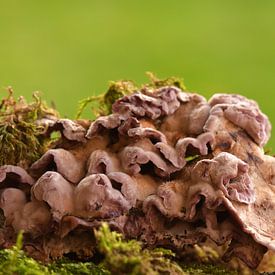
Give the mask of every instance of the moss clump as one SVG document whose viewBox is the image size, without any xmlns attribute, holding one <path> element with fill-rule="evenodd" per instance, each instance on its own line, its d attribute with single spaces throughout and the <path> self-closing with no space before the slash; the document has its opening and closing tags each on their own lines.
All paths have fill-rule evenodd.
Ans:
<svg viewBox="0 0 275 275">
<path fill-rule="evenodd" d="M 146 72 L 150 80 L 150 83 L 142 85 L 141 87 L 135 86 L 134 82 L 126 80 L 114 81 L 110 82 L 109 88 L 106 93 L 98 96 L 91 96 L 87 98 L 80 101 L 78 111 L 76 117 L 77 119 L 80 118 L 85 108 L 91 103 L 93 113 L 95 117 L 102 115 L 109 115 L 112 111 L 112 104 L 118 99 L 126 95 L 128 95 L 143 88 L 158 88 L 166 86 L 174 86 L 184 90 L 186 89 L 183 83 L 182 79 L 175 77 L 171 77 L 164 79 L 160 79 L 156 77 L 152 72 Z"/>
<path fill-rule="evenodd" d="M 70 262 L 69 260 L 65 260 L 63 259 L 62 261 L 56 262 L 52 264 L 47 267 L 48 269 L 49 274 L 51 274 L 56 275 L 54 274 L 63 275 L 109 275 L 110 273 L 102 267 L 98 266 L 91 262 L 87 262 L 83 263 L 79 262 Z"/>
<path fill-rule="evenodd" d="M 81 100 L 79 104 L 79 108 L 76 117 L 77 119 L 80 118 L 85 108 L 90 104 L 92 105 L 92 110 L 94 115 L 96 116 L 103 115 L 107 115 L 111 113 L 112 111 L 112 104 L 118 99 L 126 95 L 130 94 L 134 92 L 138 89 L 134 84 L 132 81 L 120 80 L 122 81 L 111 82 L 107 91 L 107 92 L 98 96 L 91 96 L 85 99 Z"/>
<path fill-rule="evenodd" d="M 174 261 L 171 259 L 175 256 L 171 251 L 164 249 L 153 249 L 155 250 L 142 249 L 141 243 L 135 240 L 125 241 L 122 239 L 122 235 L 116 232 L 111 232 L 108 226 L 104 223 L 100 229 L 94 232 L 98 241 L 98 249 L 105 257 L 103 261 L 104 266 L 113 274 L 180 274 L 184 274 L 180 266 Z"/>
<path fill-rule="evenodd" d="M 38 121 L 44 118 L 57 117 L 58 113 L 54 110 L 46 106 L 36 92 L 33 96 L 34 101 L 28 104 L 22 96 L 17 100 L 14 98 L 12 89 L 8 88 L 9 95 L 1 101 L 0 106 L 0 152 L 1 156 L 0 161 L 0 166 L 7 164 L 26 166 L 36 160 L 45 152 L 51 138 L 45 136 L 45 126 L 37 124 Z"/>
<path fill-rule="evenodd" d="M 104 255 L 104 259 L 102 263 L 112 274 L 176 274 L 186 275 L 205 274 L 209 274 L 220 275 L 224 274 L 233 275 L 237 275 L 238 271 L 230 271 L 220 264 L 213 264 L 212 261 L 217 261 L 218 255 L 217 253 L 209 248 L 202 248 L 197 246 L 195 249 L 199 257 L 203 259 L 200 264 L 186 264 L 176 261 L 175 254 L 170 250 L 159 248 L 152 250 L 146 249 L 142 249 L 141 243 L 135 240 L 126 241 L 122 239 L 122 235 L 116 232 L 111 232 L 107 224 L 103 223 L 102 227 L 97 231 L 94 232 L 98 241 L 98 250 Z"/>
<path fill-rule="evenodd" d="M 31 258 L 27 257 L 23 251 L 21 250 L 22 248 L 22 232 L 20 232 L 17 239 L 16 245 L 14 246 L 10 249 L 5 249 L 0 251 L 0 274 L 11 275 L 15 274 L 34 275 L 38 275 L 49 274 L 47 268 Z"/>
<path fill-rule="evenodd" d="M 184 91 L 186 88 L 182 79 L 178 77 L 169 77 L 165 79 L 159 79 L 156 75 L 151 72 L 148 72 L 146 73 L 149 78 L 151 82 L 151 83 L 144 85 L 147 86 L 157 88 L 163 87 L 166 86 L 174 86 L 179 88 Z"/>
<path fill-rule="evenodd" d="M 6 249 L 0 250 L 0 275 L 12 275 L 16 274 L 21 275 L 106 275 L 110 273 L 103 268 L 97 267 L 94 263 L 90 262 L 85 263 L 81 263 L 71 262 L 65 259 L 48 265 L 44 265 L 31 258 L 27 256 L 22 249 L 22 245 L 23 235 L 21 231 L 17 238 L 17 244 L 10 249 Z"/>
</svg>

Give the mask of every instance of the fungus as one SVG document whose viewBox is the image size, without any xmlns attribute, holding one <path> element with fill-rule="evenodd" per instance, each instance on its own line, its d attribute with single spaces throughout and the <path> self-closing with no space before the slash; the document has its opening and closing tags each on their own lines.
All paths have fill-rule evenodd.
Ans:
<svg viewBox="0 0 275 275">
<path fill-rule="evenodd" d="M 97 228 L 103 223 L 108 223 L 111 229 L 119 231 L 130 239 L 136 238 L 149 248 L 162 246 L 172 248 L 179 256 L 184 254 L 190 245 L 202 245 L 207 239 L 227 248 L 222 259 L 228 261 L 234 256 L 238 257 L 251 268 L 256 268 L 267 250 L 275 250 L 275 219 L 274 215 L 275 203 L 275 158 L 265 155 L 262 148 L 269 138 L 271 127 L 267 116 L 262 113 L 255 102 L 239 95 L 217 94 L 207 102 L 202 96 L 182 91 L 179 85 L 163 83 L 153 78 L 153 84 L 138 89 L 128 83 L 122 83 L 118 88 L 128 88 L 112 101 L 108 96 L 108 112 L 93 121 L 76 121 L 57 119 L 49 125 L 48 131 L 59 130 L 61 134 L 60 140 L 47 151 L 27 169 L 30 175 L 22 168 L 15 166 L 1 166 L 0 171 L 0 181 L 1 195 L 0 206 L 3 210 L 6 221 L 4 226 L 17 232 L 21 229 L 28 233 L 33 249 L 28 253 L 45 261 L 61 256 L 66 253 L 75 253 L 80 257 L 90 257 L 94 252 L 96 244 L 94 235 L 91 229 Z M 112 102 L 112 114 L 108 113 Z"/>
</svg>

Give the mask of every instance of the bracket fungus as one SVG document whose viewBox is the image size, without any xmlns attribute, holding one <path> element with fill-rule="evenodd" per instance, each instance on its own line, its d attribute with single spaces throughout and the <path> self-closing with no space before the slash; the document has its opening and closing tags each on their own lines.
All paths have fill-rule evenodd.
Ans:
<svg viewBox="0 0 275 275">
<path fill-rule="evenodd" d="M 181 255 L 189 245 L 202 244 L 208 239 L 227 248 L 222 258 L 227 261 L 236 256 L 246 263 L 250 268 L 256 268 L 267 250 L 275 250 L 275 158 L 265 155 L 263 149 L 270 135 L 271 126 L 267 116 L 261 112 L 256 102 L 239 95 L 223 94 L 216 94 L 208 101 L 198 94 L 186 92 L 175 86 L 153 87 L 146 86 L 121 97 L 112 104 L 112 114 L 99 117 L 94 121 L 76 121 L 55 119 L 50 124 L 46 131 L 60 130 L 62 134 L 60 140 L 38 160 L 25 170 L 16 166 L 1 166 L 0 171 L 0 203 L 5 219 L 5 224 L 1 231 L 1 245 L 5 248 L 22 228 L 25 233 L 25 245 L 31 255 L 44 261 L 54 259 L 71 252 L 83 258 L 92 256 L 95 250 L 96 242 L 92 229 L 99 227 L 101 223 L 107 222 L 112 229 L 119 231 L 127 238 L 135 238 L 141 241 L 148 247 L 167 246 Z"/>
</svg>

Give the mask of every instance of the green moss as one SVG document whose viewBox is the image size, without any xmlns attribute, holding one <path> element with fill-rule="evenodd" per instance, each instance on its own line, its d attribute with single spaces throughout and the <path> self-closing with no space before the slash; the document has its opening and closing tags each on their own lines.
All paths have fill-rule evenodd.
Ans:
<svg viewBox="0 0 275 275">
<path fill-rule="evenodd" d="M 149 78 L 151 82 L 145 86 L 155 87 L 153 88 L 158 88 L 166 86 L 174 86 L 179 88 L 184 91 L 186 88 L 182 79 L 181 78 L 172 76 L 165 79 L 159 79 L 155 74 L 151 72 L 148 72 L 146 73 Z"/>
<path fill-rule="evenodd" d="M 191 275 L 207 275 L 211 274 L 212 275 L 236 275 L 240 274 L 236 271 L 231 271 L 220 265 L 206 264 L 192 264 L 194 265 L 185 266 L 187 265 L 181 267 L 186 274 Z"/>
<path fill-rule="evenodd" d="M 104 266 L 113 274 L 180 274 L 184 274 L 179 265 L 171 259 L 175 256 L 171 251 L 164 249 L 153 249 L 155 250 L 142 249 L 141 243 L 135 240 L 125 241 L 122 239 L 122 235 L 116 232 L 111 232 L 108 226 L 104 223 L 100 229 L 94 232 L 98 241 L 98 250 L 105 256 L 103 262 Z"/>
<path fill-rule="evenodd" d="M 31 258 L 27 257 L 23 251 L 21 250 L 22 248 L 22 232 L 20 232 L 17 239 L 16 245 L 14 246 L 10 249 L 5 249 L 0 251 L 0 274 L 11 275 L 15 274 L 34 275 L 38 275 L 49 274 L 47 268 Z"/>
<path fill-rule="evenodd" d="M 94 232 L 98 241 L 98 248 L 104 258 L 102 262 L 98 265 L 91 262 L 77 262 L 71 261 L 65 258 L 47 265 L 44 265 L 27 256 L 22 250 L 22 241 L 23 237 L 22 232 L 19 233 L 16 244 L 10 249 L 6 249 L 0 250 L 0 275 L 14 275 L 12 274 L 24 275 L 89 275 L 132 274 L 153 274 L 176 274 L 186 275 L 205 274 L 223 275 L 222 274 L 234 275 L 239 273 L 233 271 L 229 271 L 219 264 L 216 265 L 208 263 L 187 265 L 176 262 L 174 253 L 168 249 L 159 248 L 152 250 L 146 249 L 142 249 L 141 243 L 135 240 L 126 241 L 122 239 L 122 235 L 116 232 L 111 232 L 107 224 L 104 223 L 100 229 Z M 203 258 L 208 257 L 209 252 L 203 252 L 199 249 L 198 254 Z"/>
<path fill-rule="evenodd" d="M 82 114 L 86 107 L 90 104 L 92 107 L 92 111 L 95 117 L 99 116 L 100 115 L 107 115 L 111 113 L 112 111 L 112 104 L 118 99 L 124 96 L 132 93 L 138 89 L 134 84 L 132 81 L 120 80 L 122 81 L 111 82 L 107 91 L 107 92 L 98 96 L 92 96 L 85 99 L 81 100 L 79 104 L 79 108 L 76 117 L 77 119 L 81 117 Z"/>
<path fill-rule="evenodd" d="M 164 79 L 160 79 L 156 77 L 152 72 L 146 72 L 150 80 L 150 83 L 145 84 L 140 87 L 136 86 L 133 81 L 126 80 L 114 81 L 110 82 L 109 88 L 108 88 L 107 92 L 98 96 L 92 96 L 82 100 L 79 103 L 79 107 L 77 112 L 76 119 L 80 118 L 83 112 L 88 105 L 91 105 L 93 114 L 96 117 L 100 115 L 109 115 L 112 111 L 112 104 L 118 99 L 126 95 L 128 95 L 143 88 L 158 88 L 166 86 L 175 86 L 183 90 L 186 89 L 183 83 L 182 79 L 175 77 L 171 77 Z"/>
<path fill-rule="evenodd" d="M 107 224 L 103 224 L 99 230 L 95 232 L 96 237 L 98 241 L 98 249 L 104 256 L 103 265 L 113 274 L 180 274 L 184 275 L 207 274 L 221 275 L 223 274 L 234 275 L 239 274 L 235 271 L 230 271 L 220 264 L 212 264 L 218 259 L 219 255 L 212 249 L 195 245 L 195 251 L 200 259 L 200 264 L 183 264 L 176 261 L 175 254 L 170 250 L 158 248 L 152 250 L 146 249 L 142 249 L 141 243 L 135 240 L 131 240 L 127 241 L 123 240 L 122 235 L 116 232 L 111 232 Z"/>
<path fill-rule="evenodd" d="M 110 274 L 109 272 L 102 267 L 100 267 L 91 262 L 87 262 L 83 263 L 79 262 L 71 262 L 68 260 L 64 260 L 60 261 L 59 261 L 47 266 L 49 274 L 68 275 L 106 275 Z"/>
<path fill-rule="evenodd" d="M 72 262 L 65 259 L 45 266 L 34 260 L 26 256 L 22 250 L 22 231 L 18 236 L 16 245 L 9 249 L 5 249 L 0 251 L 1 260 L 0 265 L 0 274 L 6 274 L 8 275 L 15 274 L 30 275 L 28 274 L 38 275 L 47 274 L 74 275 L 97 274 L 95 275 L 120 274 L 184 274 L 179 266 L 169 258 L 175 256 L 171 251 L 163 249 L 157 249 L 150 251 L 146 249 L 142 250 L 140 243 L 133 240 L 127 242 L 122 240 L 122 236 L 115 232 L 111 232 L 106 224 L 104 224 L 96 234 L 98 241 L 99 249 L 105 257 L 101 265 L 97 266 L 91 262 L 82 263 Z M 106 268 L 111 271 L 106 271 Z"/>
<path fill-rule="evenodd" d="M 0 275 L 12 275 L 16 274 L 21 275 L 92 275 L 105 275 L 110 274 L 105 269 L 97 266 L 91 262 L 83 263 L 79 263 L 69 261 L 63 258 L 62 261 L 58 261 L 48 265 L 44 265 L 33 259 L 27 256 L 22 249 L 22 245 L 23 235 L 21 231 L 18 235 L 16 245 L 9 249 L 0 250 Z"/>
<path fill-rule="evenodd" d="M 33 95 L 34 101 L 30 103 L 27 103 L 22 96 L 17 101 L 13 96 L 13 91 L 9 89 L 9 95 L 1 101 L 0 106 L 0 152 L 1 156 L 0 161 L 0 165 L 11 164 L 25 166 L 35 161 L 45 152 L 50 141 L 50 138 L 44 135 L 45 127 L 37 124 L 38 120 L 45 118 L 58 116 L 57 112 L 46 106 L 46 104 L 42 102 L 40 97 L 36 94 Z"/>
</svg>

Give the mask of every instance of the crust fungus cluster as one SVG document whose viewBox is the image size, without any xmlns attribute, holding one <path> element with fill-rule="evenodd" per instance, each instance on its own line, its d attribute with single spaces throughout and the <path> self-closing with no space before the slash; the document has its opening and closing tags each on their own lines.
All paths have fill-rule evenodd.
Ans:
<svg viewBox="0 0 275 275">
<path fill-rule="evenodd" d="M 113 229 L 121 232 L 128 238 L 137 238 L 149 247 L 168 247 L 180 254 L 188 245 L 204 243 L 209 238 L 218 245 L 228 245 L 223 260 L 229 260 L 235 255 L 252 268 L 257 267 L 267 249 L 275 250 L 275 158 L 264 154 L 263 147 L 269 139 L 271 127 L 268 118 L 260 110 L 255 102 L 239 95 L 216 94 L 209 101 L 197 94 L 184 92 L 172 85 L 152 90 L 148 88 L 119 99 L 112 105 L 112 115 L 99 117 L 94 121 L 73 121 L 65 119 L 40 122 L 49 124 L 48 131 L 59 130 L 62 135 L 59 142 L 26 170 L 18 166 L 5 165 L 0 168 L 0 206 L 3 211 L 4 223 L 0 233 L 2 247 L 10 246 L 19 230 L 24 230 L 24 249 L 32 256 L 46 261 L 60 257 L 68 253 L 75 253 L 80 257 L 89 257 L 93 255 L 96 246 L 93 232 L 104 220 Z"/>
</svg>

